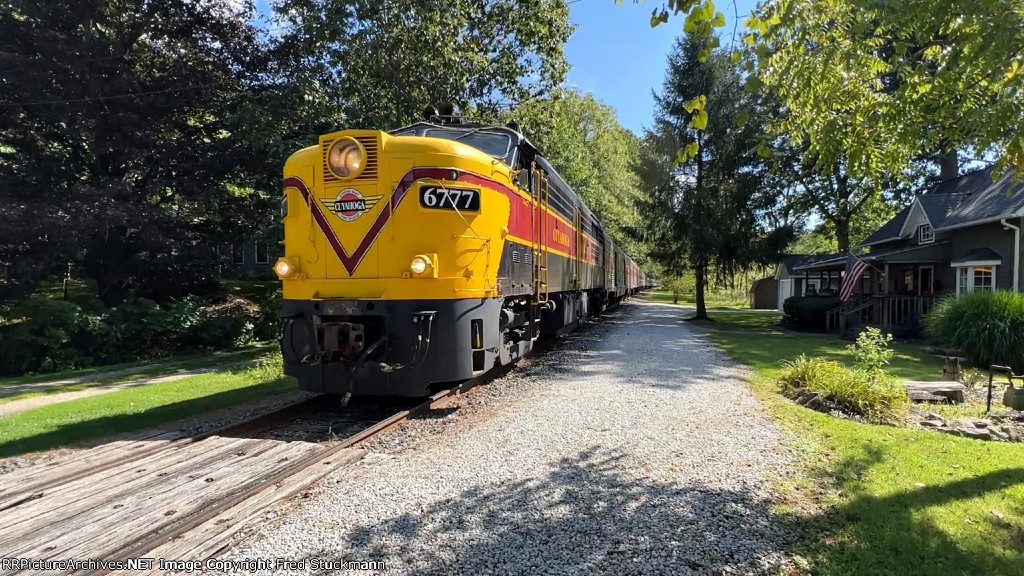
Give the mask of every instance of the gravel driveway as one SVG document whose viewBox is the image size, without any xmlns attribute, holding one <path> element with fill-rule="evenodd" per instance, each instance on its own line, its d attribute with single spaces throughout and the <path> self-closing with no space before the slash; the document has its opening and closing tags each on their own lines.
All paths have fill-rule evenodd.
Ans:
<svg viewBox="0 0 1024 576">
<path fill-rule="evenodd" d="M 771 476 L 790 474 L 791 457 L 776 429 L 741 380 L 744 374 L 683 323 L 679 307 L 638 302 L 626 305 L 557 350 L 474 394 L 469 405 L 448 416 L 411 423 L 396 437 L 370 445 L 376 451 L 359 466 L 332 474 L 289 512 L 260 525 L 219 559 L 278 558 L 386 562 L 385 574 L 775 574 L 791 565 L 783 550 L 785 536 L 770 521 Z"/>
</svg>

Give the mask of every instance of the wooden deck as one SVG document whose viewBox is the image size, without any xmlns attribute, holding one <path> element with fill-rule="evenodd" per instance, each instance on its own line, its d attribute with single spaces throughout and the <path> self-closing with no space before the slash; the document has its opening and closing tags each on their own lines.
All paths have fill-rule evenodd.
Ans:
<svg viewBox="0 0 1024 576">
<path fill-rule="evenodd" d="M 184 442 L 174 434 L 163 433 L 138 441 L 114 443 L 82 452 L 58 464 L 33 466 L 0 475 L 0 514 L 3 518 L 0 546 L 8 557 L 42 560 L 77 559 L 115 560 L 117 550 L 158 533 L 234 494 L 253 488 L 291 463 L 327 447 L 321 444 L 246 438 L 213 437 L 197 442 Z M 147 556 L 201 560 L 220 549 L 246 521 L 272 503 L 293 493 L 338 467 L 362 458 L 363 450 L 349 449 L 276 485 L 269 485 L 254 497 L 248 499 L 178 539 L 165 543 Z M 128 462 L 91 474 L 90 469 L 122 458 Z M 0 574 L 27 573 L 22 571 L 4 571 Z M 131 459 L 144 452 L 151 452 L 142 458 Z M 46 574 L 72 573 L 51 571 Z"/>
</svg>

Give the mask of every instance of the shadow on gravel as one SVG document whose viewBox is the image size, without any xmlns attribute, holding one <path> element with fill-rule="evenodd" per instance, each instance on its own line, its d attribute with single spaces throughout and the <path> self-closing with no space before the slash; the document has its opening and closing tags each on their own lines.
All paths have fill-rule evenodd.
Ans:
<svg viewBox="0 0 1024 576">
<path fill-rule="evenodd" d="M 619 455 L 603 450 L 592 450 L 562 461 L 547 476 L 497 487 L 483 486 L 455 494 L 419 512 L 402 515 L 340 535 L 341 546 L 321 550 L 310 557 L 389 561 L 388 573 L 431 574 L 734 574 L 775 573 L 786 562 L 779 551 L 781 533 L 769 522 L 770 504 L 745 491 L 724 491 L 696 486 L 661 485 L 623 475 Z M 395 566 L 395 559 L 401 558 L 403 566 Z"/>
</svg>

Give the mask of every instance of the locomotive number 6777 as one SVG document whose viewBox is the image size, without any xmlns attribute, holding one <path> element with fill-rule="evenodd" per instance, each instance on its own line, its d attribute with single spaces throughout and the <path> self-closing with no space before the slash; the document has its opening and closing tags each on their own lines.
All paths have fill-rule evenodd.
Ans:
<svg viewBox="0 0 1024 576">
<path fill-rule="evenodd" d="M 448 110 L 443 117 L 431 108 L 426 121 L 393 131 L 342 131 L 321 136 L 319 143 L 291 155 L 284 168 L 284 195 L 281 201 L 285 254 L 273 267 L 283 283 L 284 305 L 280 342 L 286 373 L 297 378 L 301 389 L 335 394 L 423 396 L 437 386 L 465 380 L 524 356 L 539 337 L 573 330 L 586 318 L 649 286 L 646 274 L 607 236 L 597 219 L 516 126 L 493 127 L 465 124 Z"/>
</svg>

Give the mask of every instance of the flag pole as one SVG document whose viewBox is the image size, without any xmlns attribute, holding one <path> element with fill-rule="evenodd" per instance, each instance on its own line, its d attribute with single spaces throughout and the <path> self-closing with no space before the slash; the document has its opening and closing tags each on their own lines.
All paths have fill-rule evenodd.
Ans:
<svg viewBox="0 0 1024 576">
<path fill-rule="evenodd" d="M 878 268 L 868 261 L 864 259 L 861 259 L 858 255 L 854 254 L 851 250 L 848 250 L 848 255 L 853 256 L 857 261 L 862 261 L 868 266 L 876 271 L 880 274 L 884 276 L 885 272 Z"/>
</svg>

